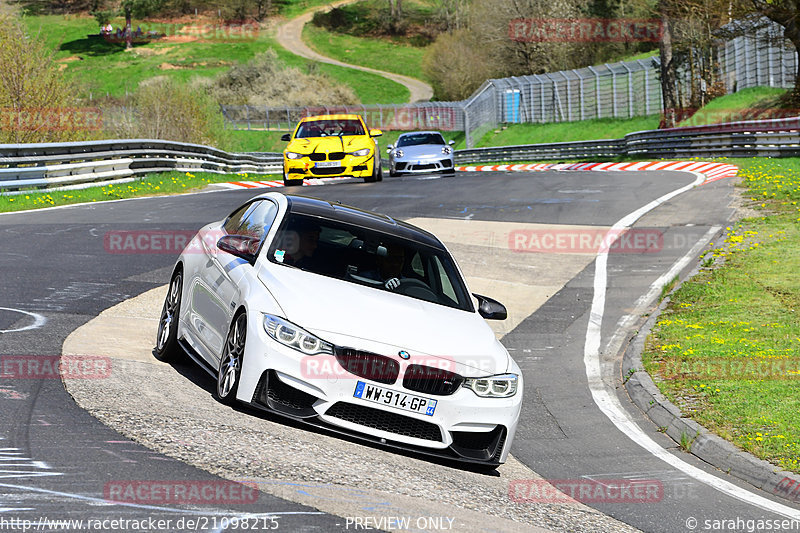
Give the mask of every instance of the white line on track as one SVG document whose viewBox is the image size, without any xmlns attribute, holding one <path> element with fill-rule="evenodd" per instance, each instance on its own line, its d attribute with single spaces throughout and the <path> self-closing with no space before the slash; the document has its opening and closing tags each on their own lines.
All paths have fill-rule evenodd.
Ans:
<svg viewBox="0 0 800 533">
<path fill-rule="evenodd" d="M 645 214 L 671 199 L 703 183 L 705 176 L 695 172 L 690 172 L 697 177 L 693 183 L 666 194 L 620 219 L 608 232 L 608 247 L 597 254 L 595 266 L 594 292 L 585 342 L 584 359 L 589 388 L 595 403 L 617 428 L 634 442 L 654 456 L 695 479 L 733 498 L 794 520 L 800 520 L 800 511 L 773 501 L 726 481 L 685 462 L 667 451 L 647 435 L 629 416 L 610 387 L 606 385 L 602 378 L 600 357 L 601 332 L 607 285 L 608 248 L 620 234 L 620 230 L 627 228 Z"/>
<path fill-rule="evenodd" d="M 0 307 L 0 310 L 9 311 L 27 315 L 33 318 L 34 322 L 28 326 L 7 330 L 0 330 L 0 333 L 12 333 L 25 331 L 42 327 L 47 321 L 46 317 L 39 314 L 18 309 L 2 307 Z"/>
</svg>

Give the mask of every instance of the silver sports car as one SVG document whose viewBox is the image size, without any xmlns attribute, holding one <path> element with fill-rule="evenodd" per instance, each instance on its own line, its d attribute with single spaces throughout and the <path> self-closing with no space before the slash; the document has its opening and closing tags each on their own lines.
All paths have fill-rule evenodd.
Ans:
<svg viewBox="0 0 800 533">
<path fill-rule="evenodd" d="M 429 173 L 433 172 L 454 173 L 454 152 L 452 146 L 455 141 L 446 142 L 441 134 L 435 131 L 408 132 L 399 136 L 396 145 L 390 145 L 386 148 L 389 155 L 390 176 L 396 176 L 406 173 Z"/>
</svg>

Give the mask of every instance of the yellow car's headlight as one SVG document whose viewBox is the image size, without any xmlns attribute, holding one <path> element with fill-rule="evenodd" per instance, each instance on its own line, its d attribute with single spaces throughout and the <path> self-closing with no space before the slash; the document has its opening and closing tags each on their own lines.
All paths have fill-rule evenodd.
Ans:
<svg viewBox="0 0 800 533">
<path fill-rule="evenodd" d="M 304 154 L 302 154 L 294 152 L 287 151 L 286 153 L 285 151 L 285 156 L 289 159 L 295 160 L 304 157 Z"/>
<path fill-rule="evenodd" d="M 350 153 L 350 155 L 358 157 L 361 157 L 366 156 L 370 154 L 370 149 L 368 148 L 364 148 Z"/>
</svg>

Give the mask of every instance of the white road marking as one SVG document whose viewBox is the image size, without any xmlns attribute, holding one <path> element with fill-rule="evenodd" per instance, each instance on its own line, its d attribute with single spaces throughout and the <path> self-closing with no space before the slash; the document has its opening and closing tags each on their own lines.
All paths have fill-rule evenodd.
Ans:
<svg viewBox="0 0 800 533">
<path fill-rule="evenodd" d="M 39 314 L 18 309 L 12 308 L 0 307 L 0 310 L 2 310 L 20 313 L 32 317 L 34 320 L 33 324 L 19 328 L 6 330 L 0 330 L 0 333 L 9 333 L 20 332 L 25 331 L 42 327 L 46 322 L 46 318 Z"/>
<path fill-rule="evenodd" d="M 649 437 L 629 416 L 610 387 L 605 384 L 602 378 L 600 359 L 601 330 L 607 285 L 607 272 L 608 250 L 597 253 L 594 283 L 594 292 L 585 342 L 584 361 L 589 387 L 594 401 L 598 407 L 621 432 L 654 456 L 695 479 L 733 498 L 794 520 L 800 520 L 800 511 L 770 500 L 715 476 L 687 463 L 670 453 Z M 669 200 L 703 183 L 705 176 L 692 172 L 697 177 L 693 183 L 666 194 L 620 219 L 609 231 L 607 235 L 613 243 L 620 234 L 620 230 L 628 227 L 643 215 Z"/>
</svg>

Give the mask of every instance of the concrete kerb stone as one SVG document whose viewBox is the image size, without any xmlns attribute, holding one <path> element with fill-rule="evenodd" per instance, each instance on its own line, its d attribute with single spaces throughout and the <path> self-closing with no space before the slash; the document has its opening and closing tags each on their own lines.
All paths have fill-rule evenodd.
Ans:
<svg viewBox="0 0 800 533">
<path fill-rule="evenodd" d="M 728 441 L 718 436 L 696 422 L 683 416 L 680 410 L 663 395 L 643 366 L 642 357 L 646 340 L 661 313 L 669 302 L 668 296 L 658 306 L 624 349 L 622 367 L 624 374 L 630 376 L 625 382 L 626 391 L 633 403 L 643 411 L 658 428 L 672 438 L 680 446 L 683 442 L 685 451 L 726 473 L 743 480 L 758 488 L 783 499 L 794 502 L 800 501 L 800 475 L 782 470 L 778 467 L 747 452 L 741 450 Z M 699 272 L 699 264 L 686 277 L 690 279 Z M 678 286 L 684 281 L 680 280 Z"/>
</svg>

